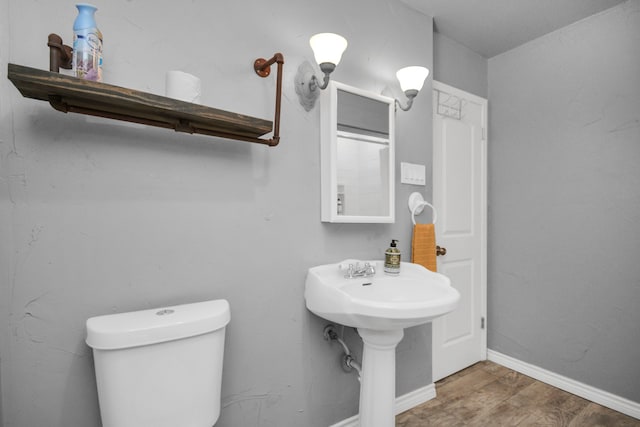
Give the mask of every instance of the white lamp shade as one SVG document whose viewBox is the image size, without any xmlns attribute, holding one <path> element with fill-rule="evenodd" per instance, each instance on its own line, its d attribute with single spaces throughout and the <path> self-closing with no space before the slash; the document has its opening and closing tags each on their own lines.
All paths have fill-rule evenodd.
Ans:
<svg viewBox="0 0 640 427">
<path fill-rule="evenodd" d="M 310 42 L 311 47 L 313 50 L 316 61 L 318 64 L 329 63 L 336 65 L 340 62 L 342 54 L 345 50 L 348 44 L 346 39 L 339 35 L 332 33 L 320 33 L 311 37 Z"/>
<path fill-rule="evenodd" d="M 429 74 L 429 69 L 419 66 L 410 66 L 401 69 L 397 71 L 396 75 L 400 83 L 400 85 L 403 91 L 411 90 L 415 90 L 420 91 L 422 88 L 425 80 Z"/>
</svg>

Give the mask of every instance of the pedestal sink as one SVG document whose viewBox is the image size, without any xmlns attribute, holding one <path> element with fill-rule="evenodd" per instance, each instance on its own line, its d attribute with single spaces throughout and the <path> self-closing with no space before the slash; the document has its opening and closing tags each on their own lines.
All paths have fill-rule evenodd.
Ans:
<svg viewBox="0 0 640 427">
<path fill-rule="evenodd" d="M 400 275 L 384 275 L 382 261 L 368 261 L 375 269 L 375 275 L 369 268 L 367 276 L 345 277 L 345 266 L 353 261 L 317 266 L 308 270 L 305 286 L 306 307 L 316 315 L 333 322 L 357 328 L 364 343 L 362 366 L 359 415 L 361 427 L 391 427 L 395 425 L 395 349 L 403 336 L 405 328 L 426 323 L 453 310 L 457 305 L 461 295 L 451 286 L 449 278 L 441 274 L 432 272 L 417 264 L 401 263 Z"/>
</svg>

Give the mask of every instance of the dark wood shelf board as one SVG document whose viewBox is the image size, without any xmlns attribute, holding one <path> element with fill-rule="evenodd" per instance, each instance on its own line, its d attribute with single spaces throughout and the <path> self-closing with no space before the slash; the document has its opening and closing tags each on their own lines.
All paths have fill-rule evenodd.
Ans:
<svg viewBox="0 0 640 427">
<path fill-rule="evenodd" d="M 269 144 L 269 140 L 265 140 L 258 138 L 272 131 L 273 122 L 266 120 L 181 101 L 161 96 L 108 84 L 80 79 L 70 76 L 14 64 L 8 64 L 8 77 L 24 97 L 46 101 L 54 108 L 63 112 L 73 112 L 173 129 L 181 132 L 202 134 L 252 142 Z"/>
</svg>

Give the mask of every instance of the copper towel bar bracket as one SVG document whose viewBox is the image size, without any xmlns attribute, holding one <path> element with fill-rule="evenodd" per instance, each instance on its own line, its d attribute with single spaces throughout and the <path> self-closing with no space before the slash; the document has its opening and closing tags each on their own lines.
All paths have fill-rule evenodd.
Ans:
<svg viewBox="0 0 640 427">
<path fill-rule="evenodd" d="M 275 146 L 279 143 L 280 137 L 279 133 L 280 123 L 281 96 L 282 90 L 282 72 L 284 61 L 284 56 L 280 53 L 275 53 L 273 57 L 268 60 L 263 58 L 259 58 L 254 61 L 254 70 L 259 76 L 264 78 L 270 75 L 270 66 L 277 62 L 276 98 L 275 109 L 274 125 L 272 138 L 269 141 L 268 146 Z"/>
</svg>

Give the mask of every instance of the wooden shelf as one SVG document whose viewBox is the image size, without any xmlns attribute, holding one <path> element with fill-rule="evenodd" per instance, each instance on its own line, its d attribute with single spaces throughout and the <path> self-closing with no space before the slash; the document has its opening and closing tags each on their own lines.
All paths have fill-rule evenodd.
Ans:
<svg viewBox="0 0 640 427">
<path fill-rule="evenodd" d="M 132 122 L 158 127 L 173 129 L 179 132 L 194 133 L 276 146 L 277 140 L 259 138 L 272 131 L 273 122 L 226 111 L 108 84 L 85 80 L 61 74 L 9 63 L 8 68 L 8 77 L 24 97 L 46 101 L 56 110 L 64 112 L 72 112 Z"/>
</svg>

